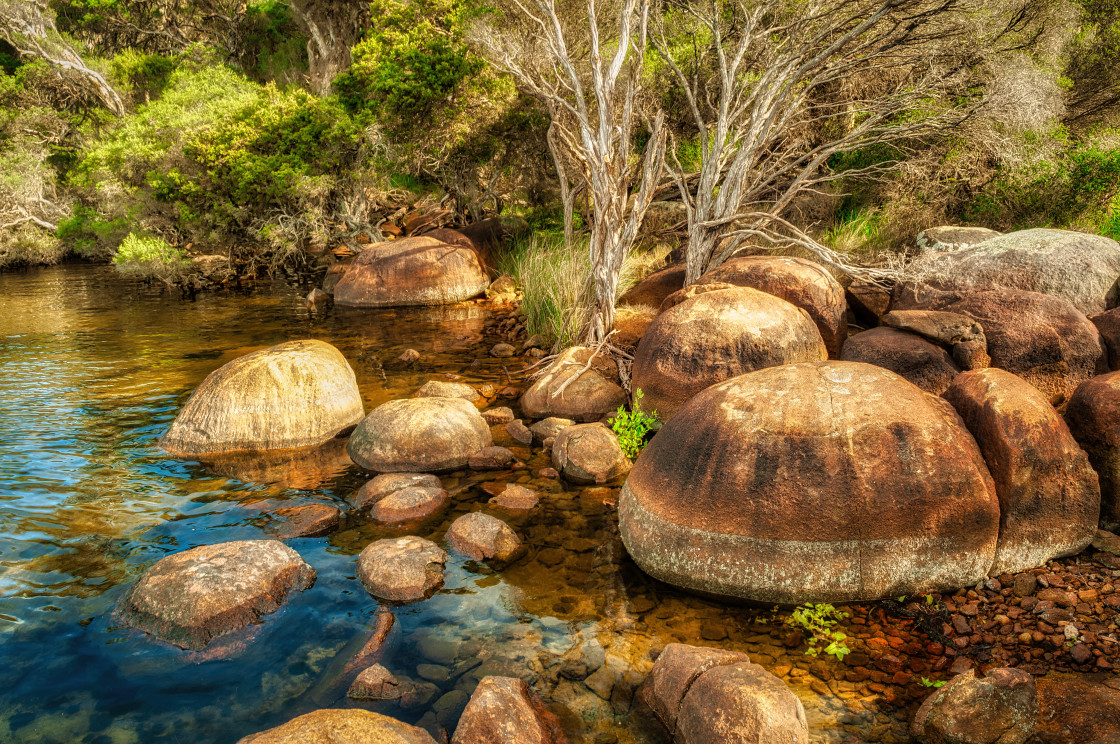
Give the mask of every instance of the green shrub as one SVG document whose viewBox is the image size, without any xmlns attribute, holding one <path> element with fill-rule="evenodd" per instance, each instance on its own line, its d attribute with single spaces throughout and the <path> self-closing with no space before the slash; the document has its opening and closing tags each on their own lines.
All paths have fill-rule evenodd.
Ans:
<svg viewBox="0 0 1120 744">
<path fill-rule="evenodd" d="M 803 629 L 809 633 L 807 655 L 817 656 L 822 649 L 818 647 L 818 643 L 825 644 L 823 650 L 826 654 L 835 656 L 840 662 L 850 651 L 846 643 L 846 635 L 835 627 L 840 621 L 849 617 L 849 613 L 844 612 L 827 603 L 807 603 L 796 608 L 786 620 L 786 625 Z"/>
<path fill-rule="evenodd" d="M 647 415 L 640 407 L 640 402 L 644 395 L 641 390 L 637 389 L 634 394 L 635 398 L 633 410 L 628 412 L 620 405 L 612 421 L 612 428 L 617 435 L 621 449 L 628 458 L 635 459 L 645 445 L 647 435 L 658 428 L 660 424 L 656 410 Z"/>
<path fill-rule="evenodd" d="M 167 86 L 177 65 L 175 58 L 152 54 L 148 54 L 132 49 L 127 49 L 116 55 L 109 63 L 111 78 L 120 90 L 129 94 L 133 101 L 138 103 L 147 102 L 159 96 Z"/>
<path fill-rule="evenodd" d="M 79 203 L 74 208 L 71 216 L 60 222 L 57 237 L 78 255 L 88 260 L 92 260 L 108 258 L 129 232 L 130 220 L 126 217 L 106 218 L 95 210 Z"/>
<path fill-rule="evenodd" d="M 148 280 L 159 280 L 172 285 L 183 277 L 190 265 L 190 261 L 182 250 L 173 247 L 161 238 L 130 233 L 122 242 L 113 258 L 113 262 L 119 273 Z"/>
</svg>

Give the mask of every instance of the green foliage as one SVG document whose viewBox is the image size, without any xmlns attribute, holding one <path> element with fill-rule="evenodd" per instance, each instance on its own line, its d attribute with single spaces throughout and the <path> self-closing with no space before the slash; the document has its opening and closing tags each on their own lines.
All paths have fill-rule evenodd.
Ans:
<svg viewBox="0 0 1120 744">
<path fill-rule="evenodd" d="M 943 680 L 931 680 L 925 676 L 921 677 L 919 682 L 923 687 L 932 688 L 938 688 L 943 687 L 947 682 Z"/>
<path fill-rule="evenodd" d="M 145 102 L 158 97 L 167 86 L 177 65 L 177 59 L 153 54 L 148 54 L 132 49 L 128 49 L 115 56 L 110 62 L 110 77 L 122 92 L 127 92 L 135 102 Z"/>
<path fill-rule="evenodd" d="M 393 123 L 412 120 L 431 112 L 436 105 L 455 93 L 464 82 L 482 71 L 485 62 L 471 52 L 465 41 L 466 25 L 483 11 L 470 0 L 372 0 L 371 15 L 376 21 L 363 40 L 352 49 L 352 67 L 336 79 L 334 85 L 350 111 L 371 111 L 382 121 Z"/>
<path fill-rule="evenodd" d="M 293 17 L 289 3 L 284 0 L 258 0 L 247 6 L 241 46 L 245 51 L 240 60 L 243 69 L 254 79 L 262 82 L 273 81 L 284 83 L 296 82 L 308 68 L 306 44 L 307 40 Z"/>
<path fill-rule="evenodd" d="M 183 251 L 170 245 L 161 238 L 130 233 L 122 242 L 112 260 L 117 270 L 123 274 L 150 280 L 155 279 L 169 283 L 173 283 L 185 273 L 191 263 Z"/>
<path fill-rule="evenodd" d="M 807 603 L 795 609 L 785 623 L 792 627 L 798 627 L 810 633 L 806 655 L 818 656 L 822 649 L 817 644 L 824 644 L 823 653 L 834 656 L 841 661 L 850 651 L 846 643 L 847 635 L 835 628 L 840 621 L 849 617 L 849 613 L 838 610 L 833 605 L 825 603 Z"/>
<path fill-rule="evenodd" d="M 617 435 L 620 446 L 624 454 L 631 459 L 635 459 L 645 445 L 647 435 L 658 427 L 660 423 L 656 410 L 647 415 L 640 407 L 640 402 L 645 394 L 638 388 L 634 394 L 635 400 L 633 410 L 628 412 L 620 405 L 612 421 L 612 428 Z"/>
<path fill-rule="evenodd" d="M 60 222 L 57 237 L 78 255 L 89 260 L 108 257 L 116 246 L 120 244 L 129 231 L 130 220 L 126 217 L 105 217 L 96 210 L 78 203 L 74 208 L 71 216 Z"/>
</svg>

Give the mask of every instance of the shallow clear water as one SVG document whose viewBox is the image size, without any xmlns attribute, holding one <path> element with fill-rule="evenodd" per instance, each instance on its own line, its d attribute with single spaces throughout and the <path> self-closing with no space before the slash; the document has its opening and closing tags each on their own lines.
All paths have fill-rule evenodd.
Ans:
<svg viewBox="0 0 1120 744">
<path fill-rule="evenodd" d="M 296 338 L 319 338 L 337 345 L 355 369 L 367 408 L 409 394 L 426 380 L 457 373 L 466 383 L 504 385 L 503 361 L 488 358 L 482 331 L 488 311 L 481 302 L 449 308 L 308 313 L 301 290 L 279 283 L 244 294 L 215 294 L 188 301 L 119 278 L 107 267 L 67 265 L 0 277 L 0 742 L 229 742 L 317 708 L 347 706 L 345 665 L 367 638 L 379 608 L 355 579 L 355 555 L 383 533 L 353 512 L 331 537 L 288 541 L 319 572 L 317 584 L 261 623 L 196 654 L 172 648 L 117 623 L 112 610 L 129 583 L 159 557 L 204 544 L 269 535 L 269 512 L 281 505 L 326 502 L 340 506 L 367 478 L 339 452 L 307 462 L 241 463 L 216 470 L 163 454 L 156 442 L 193 388 L 213 369 L 248 351 Z M 560 715 L 574 741 L 663 742 L 644 716 L 630 715 L 632 689 L 650 667 L 650 651 L 674 640 L 739 648 L 786 678 L 805 701 L 816 741 L 906 741 L 904 717 L 861 685 L 842 681 L 810 687 L 810 659 L 781 643 L 786 635 L 767 612 L 719 605 L 676 592 L 647 578 L 624 556 L 610 503 L 618 489 L 583 489 L 532 476 L 548 459 L 535 447 L 527 470 L 485 475 L 461 473 L 443 479 L 455 502 L 447 516 L 418 532 L 438 541 L 454 517 L 486 504 L 485 480 L 522 481 L 542 494 L 542 506 L 527 519 L 510 520 L 529 547 L 526 557 L 501 572 L 452 556 L 442 591 L 426 602 L 393 609 L 398 625 L 383 663 L 402 680 L 433 679 L 420 700 L 406 710 L 389 704 L 363 706 L 450 731 L 477 678 L 494 673 L 525 676 Z M 406 347 L 421 351 L 422 361 L 407 369 L 394 360 Z"/>
</svg>

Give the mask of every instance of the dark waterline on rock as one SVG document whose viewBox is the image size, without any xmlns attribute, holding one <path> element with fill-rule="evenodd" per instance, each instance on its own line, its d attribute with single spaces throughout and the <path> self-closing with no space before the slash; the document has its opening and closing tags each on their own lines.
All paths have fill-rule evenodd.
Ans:
<svg viewBox="0 0 1120 744">
<path fill-rule="evenodd" d="M 308 312 L 300 290 L 278 282 L 247 295 L 208 295 L 189 302 L 120 279 L 107 267 L 71 265 L 0 276 L 0 615 L 0 742 L 229 742 L 320 707 L 349 707 L 342 670 L 375 627 L 378 605 L 355 578 L 355 556 L 373 539 L 391 534 L 351 511 L 331 537 L 287 541 L 318 571 L 318 582 L 261 624 L 224 638 L 200 654 L 182 652 L 122 626 L 112 612 L 128 584 L 158 558 L 199 545 L 271 536 L 268 513 L 282 506 L 324 502 L 347 510 L 347 500 L 367 479 L 335 445 L 308 458 L 250 458 L 203 464 L 170 458 L 155 445 L 192 389 L 213 369 L 249 351 L 297 338 L 318 338 L 336 345 L 354 367 L 367 409 L 409 394 L 425 382 L 452 373 L 468 384 L 501 386 L 518 361 L 489 358 L 483 333 L 488 311 L 480 302 L 445 308 Z M 486 481 L 518 482 L 539 492 L 542 505 L 526 518 L 506 518 L 527 544 L 527 555 L 500 572 L 451 554 L 444 588 L 428 601 L 393 609 L 398 622 L 383 666 L 427 691 L 407 711 L 386 703 L 361 706 L 450 730 L 478 679 L 490 673 L 526 677 L 559 714 L 573 741 L 654 743 L 666 741 L 644 715 L 630 715 L 633 687 L 650 668 L 650 652 L 674 641 L 738 649 L 787 680 L 806 705 L 813 741 L 907 742 L 906 720 L 914 700 L 877 693 L 835 660 L 806 658 L 798 639 L 766 610 L 727 606 L 680 593 L 643 575 L 622 551 L 612 507 L 619 489 L 580 488 L 532 475 L 550 462 L 538 446 L 530 452 L 511 440 L 496 442 L 530 458 L 526 470 L 443 476 L 442 484 L 452 495 L 451 510 L 413 532 L 441 543 L 449 523 L 466 512 L 487 508 Z M 396 360 L 409 347 L 423 356 L 410 367 Z M 883 622 L 876 609 L 856 616 L 861 623 Z"/>
</svg>

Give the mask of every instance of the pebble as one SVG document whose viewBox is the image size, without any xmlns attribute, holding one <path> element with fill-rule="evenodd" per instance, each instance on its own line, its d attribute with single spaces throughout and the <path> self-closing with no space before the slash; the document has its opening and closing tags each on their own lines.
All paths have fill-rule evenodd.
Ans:
<svg viewBox="0 0 1120 744">
<path fill-rule="evenodd" d="M 482 411 L 481 415 L 488 425 L 505 425 L 515 421 L 515 415 L 511 408 L 507 407 L 499 407 Z"/>
<path fill-rule="evenodd" d="M 507 343 L 498 343 L 490 349 L 490 354 L 495 357 L 502 358 L 513 357 L 517 350 L 511 345 Z"/>
</svg>

